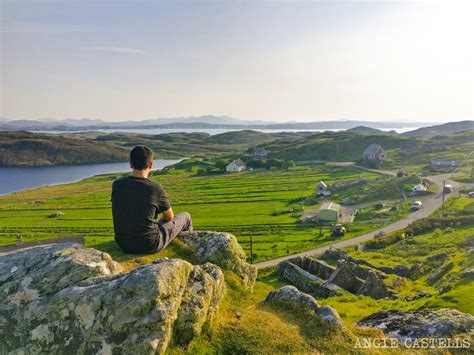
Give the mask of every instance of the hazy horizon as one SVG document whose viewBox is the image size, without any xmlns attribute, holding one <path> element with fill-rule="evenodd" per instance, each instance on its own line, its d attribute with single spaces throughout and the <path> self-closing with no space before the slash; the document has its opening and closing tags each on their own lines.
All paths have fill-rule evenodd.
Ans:
<svg viewBox="0 0 474 355">
<path fill-rule="evenodd" d="M 358 121 L 441 123 L 474 119 L 474 51 L 471 36 L 474 26 L 470 19 L 474 6 L 470 1 L 377 1 L 226 2 L 106 1 L 6 1 L 1 2 L 1 102 L 0 117 L 10 120 L 23 119 L 100 119 L 106 121 L 139 121 L 148 119 L 216 115 L 241 119 L 279 122 Z"/>
</svg>

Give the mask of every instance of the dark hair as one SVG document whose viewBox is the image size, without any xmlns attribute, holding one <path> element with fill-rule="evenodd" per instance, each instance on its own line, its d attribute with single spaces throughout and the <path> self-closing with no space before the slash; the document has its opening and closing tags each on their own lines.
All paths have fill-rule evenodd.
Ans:
<svg viewBox="0 0 474 355">
<path fill-rule="evenodd" d="M 153 154 L 152 150 L 148 147 L 143 145 L 138 145 L 140 146 L 136 146 L 131 150 L 130 155 L 130 162 L 133 169 L 140 170 L 145 170 L 148 166 L 153 160 Z"/>
</svg>

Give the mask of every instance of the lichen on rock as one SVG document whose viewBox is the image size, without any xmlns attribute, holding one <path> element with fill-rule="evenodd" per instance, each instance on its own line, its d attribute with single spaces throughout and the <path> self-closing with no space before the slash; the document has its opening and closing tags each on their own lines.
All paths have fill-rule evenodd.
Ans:
<svg viewBox="0 0 474 355">
<path fill-rule="evenodd" d="M 359 326 L 373 327 L 382 330 L 386 336 L 398 339 L 404 341 L 407 339 L 414 339 L 432 337 L 450 337 L 464 333 L 470 333 L 474 326 L 474 318 L 472 315 L 458 311 L 454 309 L 442 308 L 437 309 L 424 309 L 416 311 L 389 310 L 376 312 L 360 320 L 357 324 Z"/>
<path fill-rule="evenodd" d="M 109 255 L 96 250 L 68 244 L 41 246 L 0 255 L 0 333 L 2 337 L 0 352 L 31 353 L 64 353 L 70 351 L 76 353 L 164 353 L 173 338 L 177 343 L 186 345 L 210 323 L 218 310 L 219 303 L 225 291 L 224 275 L 218 266 L 209 263 L 195 266 L 184 260 L 162 258 L 123 274 L 120 267 Z"/>
<path fill-rule="evenodd" d="M 326 305 L 320 306 L 316 300 L 310 295 L 300 291 L 294 286 L 287 285 L 277 290 L 272 291 L 266 296 L 265 303 L 275 304 L 281 306 L 286 306 L 294 309 L 298 309 L 303 312 L 310 314 L 320 320 L 326 321 L 332 324 L 333 326 L 341 328 L 343 327 L 341 319 L 335 309 Z"/>
<path fill-rule="evenodd" d="M 220 267 L 224 270 L 231 271 L 241 278 L 244 285 L 249 288 L 252 288 L 255 282 L 257 274 L 257 270 L 255 266 L 248 263 L 244 252 L 234 235 L 227 233 L 198 231 L 200 232 L 182 233 L 180 237 L 180 241 L 191 247 L 194 252 L 194 256 L 198 263 L 210 262 Z"/>
</svg>

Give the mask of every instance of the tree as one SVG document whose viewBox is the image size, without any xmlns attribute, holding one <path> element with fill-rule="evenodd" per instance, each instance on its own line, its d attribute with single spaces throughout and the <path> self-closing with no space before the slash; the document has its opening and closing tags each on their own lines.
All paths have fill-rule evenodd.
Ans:
<svg viewBox="0 0 474 355">
<path fill-rule="evenodd" d="M 199 168 L 196 173 L 197 176 L 204 176 L 208 173 L 207 172 L 205 169 L 201 168 Z"/>
<path fill-rule="evenodd" d="M 265 160 L 261 159 L 254 158 L 254 159 L 249 160 L 247 163 L 247 167 L 252 168 L 262 168 L 267 167 L 267 163 Z"/>
<path fill-rule="evenodd" d="M 228 165 L 230 161 L 227 159 L 220 159 L 215 162 L 215 167 L 221 169 L 225 169 L 227 165 Z"/>
<path fill-rule="evenodd" d="M 288 160 L 290 161 L 286 161 L 282 164 L 282 168 L 286 170 L 290 170 L 290 169 L 295 167 L 295 162 L 292 160 Z"/>
</svg>

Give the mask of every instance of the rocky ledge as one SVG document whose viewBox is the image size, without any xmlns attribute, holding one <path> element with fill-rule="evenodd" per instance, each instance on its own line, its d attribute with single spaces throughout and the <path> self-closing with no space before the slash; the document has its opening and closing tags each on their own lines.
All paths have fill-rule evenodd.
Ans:
<svg viewBox="0 0 474 355">
<path fill-rule="evenodd" d="M 201 252 L 199 258 L 201 265 L 193 265 L 185 260 L 161 258 L 126 273 L 108 254 L 74 244 L 60 244 L 40 246 L 0 255 L 0 332 L 2 339 L 0 343 L 0 353 L 65 353 L 69 351 L 76 353 L 164 353 L 171 342 L 186 345 L 212 322 L 225 291 L 224 275 L 220 267 L 238 273 L 247 287 L 254 283 L 256 271 L 242 259 L 243 252 L 233 236 L 211 233 L 208 237 L 203 234 L 194 234 L 186 237 Z M 227 260 L 217 260 L 219 255 L 227 255 Z M 209 262 L 206 257 L 219 263 L 221 267 Z"/>
<path fill-rule="evenodd" d="M 313 316 L 320 320 L 326 321 L 337 327 L 341 328 L 343 327 L 342 322 L 337 312 L 332 307 L 324 305 L 325 306 L 320 306 L 312 296 L 302 292 L 293 286 L 288 285 L 274 291 L 271 291 L 265 299 L 265 303 L 276 304 L 274 305 L 289 307 L 300 310 Z"/>
<path fill-rule="evenodd" d="M 193 249 L 194 257 L 198 263 L 206 262 L 210 262 L 219 266 L 223 269 L 231 271 L 242 279 L 243 284 L 249 288 L 252 288 L 255 282 L 257 274 L 257 270 L 255 266 L 250 264 L 246 261 L 246 256 L 234 235 L 228 233 L 210 232 L 204 232 L 183 233 L 179 238 L 180 241 L 186 244 Z"/>
<path fill-rule="evenodd" d="M 453 309 L 423 309 L 418 311 L 407 311 L 393 310 L 377 312 L 359 321 L 357 325 L 377 328 L 383 331 L 386 336 L 404 341 L 407 339 L 415 339 L 433 337 L 451 337 L 459 334 L 471 332 L 474 326 L 474 317 L 469 314 L 463 313 Z"/>
</svg>

